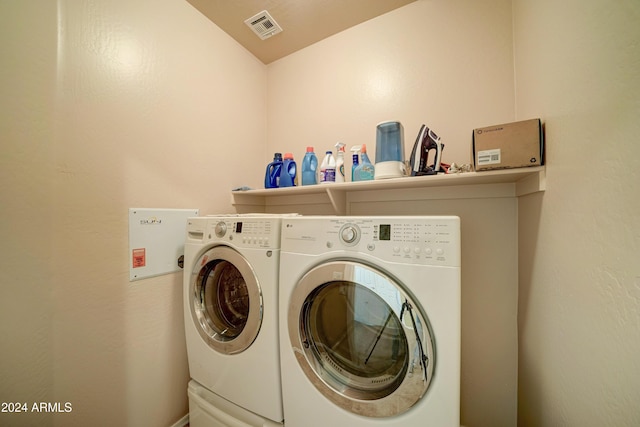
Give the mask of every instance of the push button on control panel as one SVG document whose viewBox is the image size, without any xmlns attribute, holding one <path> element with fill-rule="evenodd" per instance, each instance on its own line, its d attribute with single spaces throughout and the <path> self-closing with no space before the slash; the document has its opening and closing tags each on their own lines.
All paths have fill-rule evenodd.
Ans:
<svg viewBox="0 0 640 427">
<path fill-rule="evenodd" d="M 267 237 L 245 236 L 243 236 L 242 241 L 243 245 L 254 245 L 262 247 L 269 246 L 270 242 L 269 238 Z"/>
</svg>

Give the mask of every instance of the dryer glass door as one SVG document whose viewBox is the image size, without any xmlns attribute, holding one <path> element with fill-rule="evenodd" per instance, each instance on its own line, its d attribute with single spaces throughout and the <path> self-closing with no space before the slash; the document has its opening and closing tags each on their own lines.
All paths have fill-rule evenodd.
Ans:
<svg viewBox="0 0 640 427">
<path fill-rule="evenodd" d="M 242 255 L 227 246 L 218 246 L 210 249 L 199 258 L 192 272 L 189 293 L 192 318 L 201 337 L 215 350 L 224 354 L 235 354 L 241 352 L 250 346 L 257 336 L 261 325 L 263 309 L 261 289 L 251 266 Z"/>
<path fill-rule="evenodd" d="M 303 277 L 295 288 L 289 313 L 289 332 L 292 345 L 301 367 L 314 386 L 334 403 L 347 410 L 369 417 L 387 417 L 406 411 L 422 398 L 429 386 L 434 368 L 434 345 L 427 319 L 420 307 L 395 279 L 370 266 L 349 261 L 333 261 L 314 268 Z"/>
</svg>

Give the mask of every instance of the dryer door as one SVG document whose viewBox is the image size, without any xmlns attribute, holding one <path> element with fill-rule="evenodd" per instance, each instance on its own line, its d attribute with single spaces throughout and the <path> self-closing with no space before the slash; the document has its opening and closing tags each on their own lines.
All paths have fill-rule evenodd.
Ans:
<svg viewBox="0 0 640 427">
<path fill-rule="evenodd" d="M 262 320 L 263 306 L 261 290 L 253 269 L 244 257 L 236 251 L 226 246 L 216 246 L 205 252 L 197 261 L 192 272 L 189 290 L 189 302 L 192 318 L 201 337 L 215 350 L 224 354 L 235 354 L 243 351 L 251 345 L 259 333 Z"/>
<path fill-rule="evenodd" d="M 386 417 L 405 412 L 421 399 L 429 388 L 434 370 L 434 342 L 427 319 L 420 307 L 397 281 L 372 266 L 350 261 L 333 261 L 313 268 L 299 282 L 294 290 L 288 315 L 288 329 L 291 343 L 298 362 L 310 381 L 320 392 L 337 405 L 351 412 L 370 417 Z"/>
</svg>

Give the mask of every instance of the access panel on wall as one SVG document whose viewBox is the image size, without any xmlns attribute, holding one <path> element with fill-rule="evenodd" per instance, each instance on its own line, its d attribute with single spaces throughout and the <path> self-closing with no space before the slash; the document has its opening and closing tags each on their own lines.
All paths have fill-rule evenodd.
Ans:
<svg viewBox="0 0 640 427">
<path fill-rule="evenodd" d="M 199 215 L 199 209 L 167 209 L 129 208 L 129 259 L 130 281 L 134 281 L 149 277 L 180 271 L 179 258 L 183 255 L 185 234 L 187 218 Z"/>
</svg>

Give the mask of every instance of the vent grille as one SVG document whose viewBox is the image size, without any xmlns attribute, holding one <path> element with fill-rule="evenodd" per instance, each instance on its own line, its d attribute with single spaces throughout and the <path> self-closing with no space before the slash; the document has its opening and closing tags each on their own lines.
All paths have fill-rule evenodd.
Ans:
<svg viewBox="0 0 640 427">
<path fill-rule="evenodd" d="M 282 29 L 266 10 L 265 10 L 248 19 L 244 21 L 260 39 L 264 40 L 270 37 L 283 31 Z"/>
</svg>

